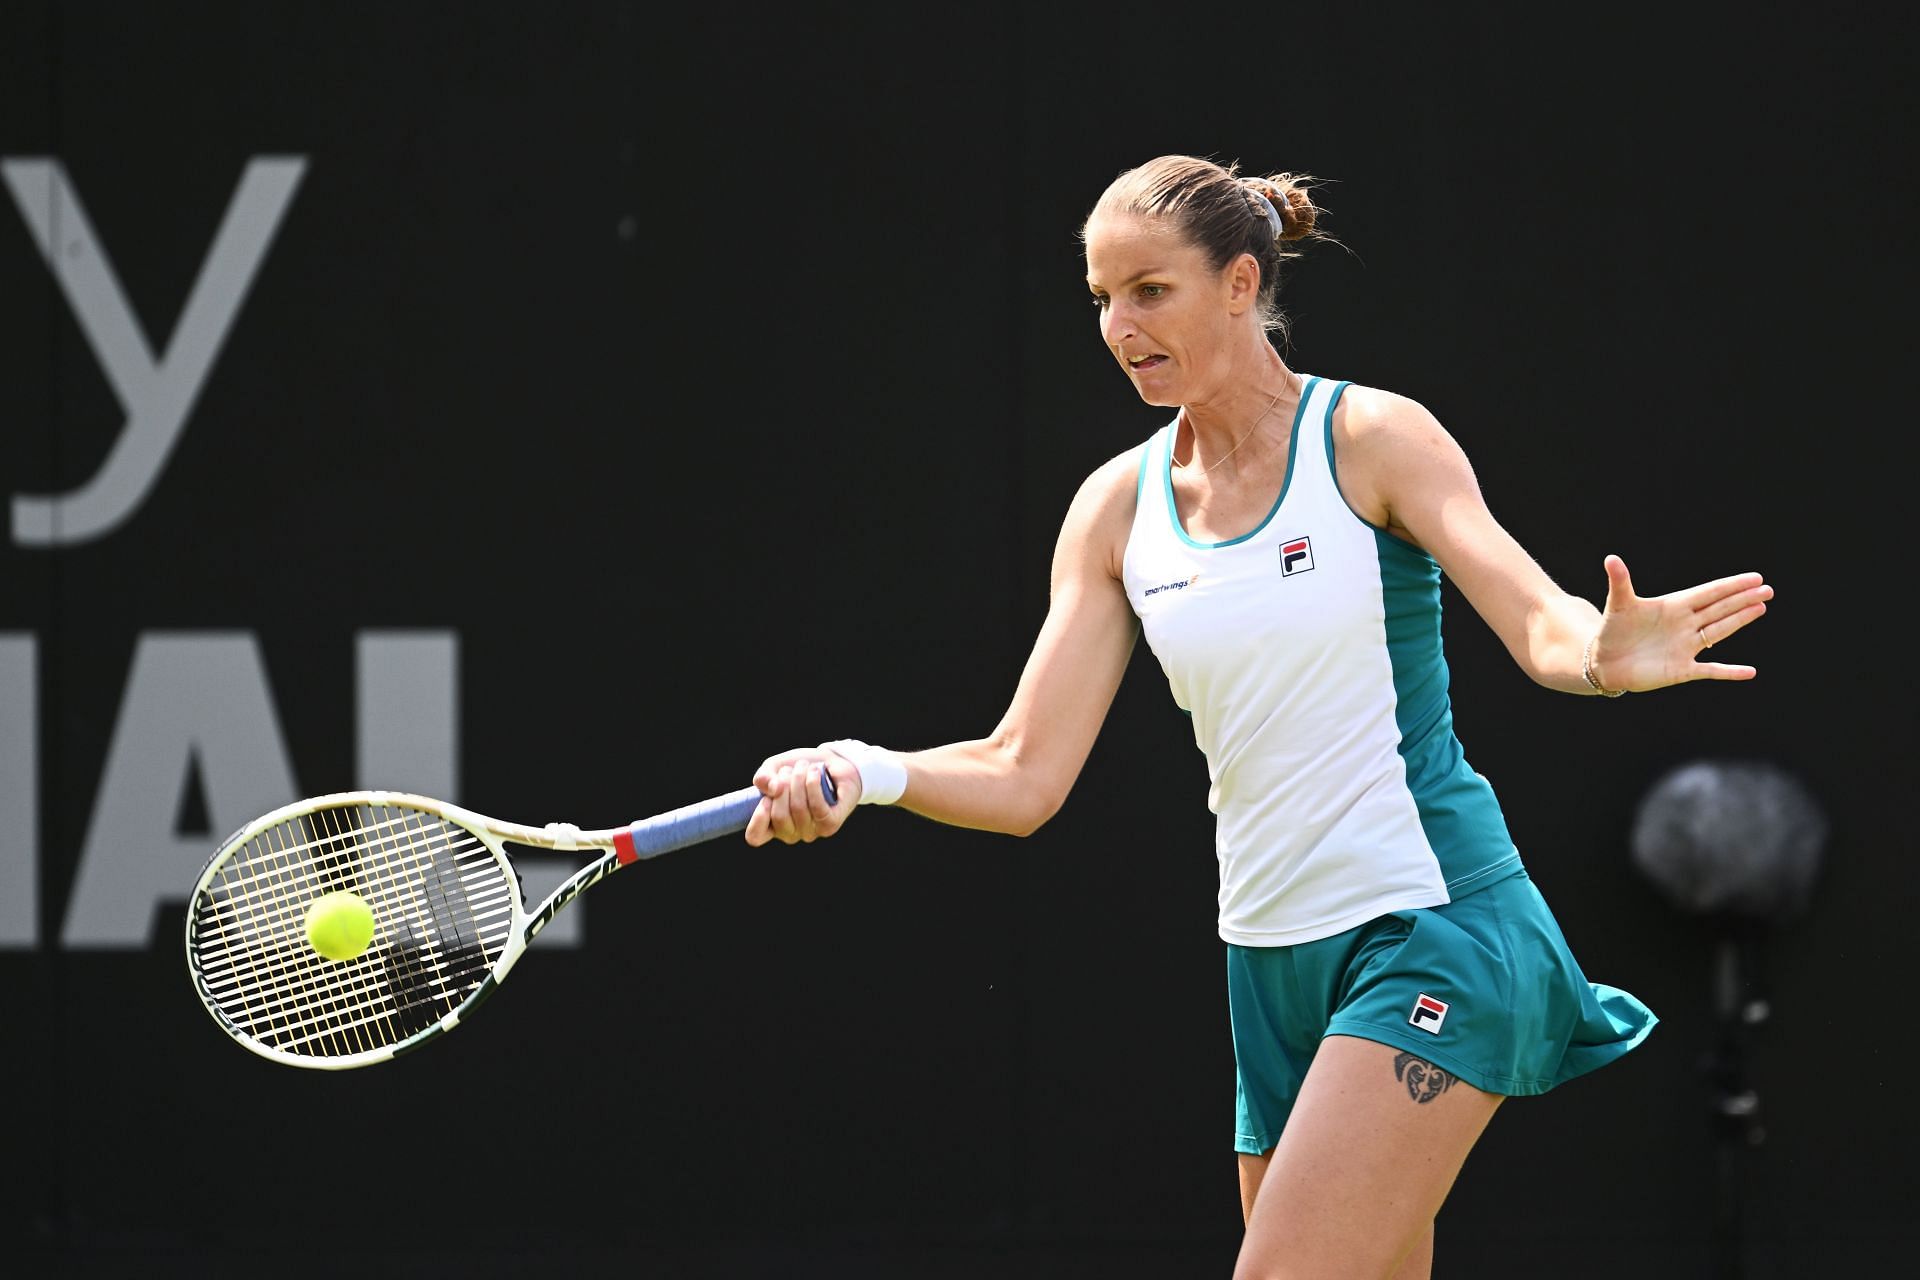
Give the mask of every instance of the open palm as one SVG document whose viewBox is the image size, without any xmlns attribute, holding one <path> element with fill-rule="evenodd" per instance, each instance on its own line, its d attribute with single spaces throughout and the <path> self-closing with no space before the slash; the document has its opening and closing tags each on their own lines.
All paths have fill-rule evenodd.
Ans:
<svg viewBox="0 0 1920 1280">
<path fill-rule="evenodd" d="M 1609 555 L 1604 563 L 1610 584 L 1600 627 L 1591 652 L 1595 675 L 1607 689 L 1641 692 L 1700 679 L 1747 680 L 1758 673 L 1750 666 L 1698 661 L 1697 656 L 1762 616 L 1774 592 L 1759 573 L 1738 574 L 1657 597 L 1636 596 L 1627 567 L 1618 555 Z"/>
</svg>

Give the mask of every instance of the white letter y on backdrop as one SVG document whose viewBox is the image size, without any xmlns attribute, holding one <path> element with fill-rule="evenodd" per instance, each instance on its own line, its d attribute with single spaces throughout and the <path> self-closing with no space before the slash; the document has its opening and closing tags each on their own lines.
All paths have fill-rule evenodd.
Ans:
<svg viewBox="0 0 1920 1280">
<path fill-rule="evenodd" d="M 235 192 L 163 357 L 156 359 L 61 163 L 50 158 L 9 158 L 0 162 L 5 181 L 62 289 L 128 418 L 123 430 L 96 474 L 78 489 L 60 495 L 13 495 L 12 536 L 17 545 L 44 547 L 80 544 L 105 536 L 131 516 L 157 481 L 306 168 L 305 156 L 252 158 Z"/>
</svg>

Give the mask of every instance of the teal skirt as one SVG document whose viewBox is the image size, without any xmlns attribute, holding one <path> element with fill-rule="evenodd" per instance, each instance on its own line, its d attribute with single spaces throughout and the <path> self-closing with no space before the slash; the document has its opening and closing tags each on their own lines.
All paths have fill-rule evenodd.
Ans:
<svg viewBox="0 0 1920 1280">
<path fill-rule="evenodd" d="M 1630 993 L 1587 981 L 1534 883 L 1522 869 L 1446 905 L 1389 913 L 1338 935 L 1282 948 L 1228 945 L 1229 996 L 1238 1081 L 1235 1149 L 1257 1155 L 1275 1146 L 1318 1045 L 1327 1035 L 1346 1035 L 1388 1044 L 1449 1071 L 1477 1089 L 1501 1095 L 1536 1095 L 1614 1060 L 1640 1044 L 1658 1019 Z"/>
</svg>

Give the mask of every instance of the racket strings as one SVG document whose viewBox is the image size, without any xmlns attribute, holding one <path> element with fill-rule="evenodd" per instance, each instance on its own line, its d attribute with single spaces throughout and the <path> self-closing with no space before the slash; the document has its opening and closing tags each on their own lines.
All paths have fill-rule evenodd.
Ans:
<svg viewBox="0 0 1920 1280">
<path fill-rule="evenodd" d="M 304 906 L 313 896 L 339 888 L 367 888 L 366 897 L 377 899 L 372 885 L 350 884 L 336 820 L 329 819 L 328 839 L 322 840 L 320 818 L 315 815 L 262 832 L 244 862 L 235 857 L 223 867 L 226 892 L 213 888 L 214 900 L 229 907 L 228 915 L 245 926 L 231 932 L 217 916 L 213 940 L 228 944 L 227 964 L 203 951 L 203 967 L 211 990 L 247 1032 L 267 1043 L 288 1042 L 311 1025 L 339 1032 L 345 1053 L 367 1042 L 371 1036 L 350 1013 L 352 1003 L 378 1005 L 385 997 L 378 987 L 382 974 L 360 967 L 353 974 L 327 973 L 327 963 L 304 944 Z M 294 855 L 324 848 L 331 854 L 306 867 Z M 248 945 L 234 947 L 235 933 Z M 308 879 L 312 892 L 299 892 Z"/>
<path fill-rule="evenodd" d="M 378 954 L 383 965 L 360 965 L 355 975 L 340 975 L 337 966 L 318 957 L 299 939 L 292 941 L 293 973 L 253 975 L 283 982 L 283 1007 L 265 1029 L 276 1033 L 281 1047 L 333 1056 L 399 1041 L 433 1024 L 464 995 L 462 980 L 472 978 L 473 963 L 449 969 L 443 962 L 432 931 L 403 919 Z M 404 890 L 416 899 L 439 867 L 424 856 L 452 847 L 430 832 L 423 838 L 417 819 L 404 824 L 385 824 L 383 845 L 400 856 L 384 862 L 364 862 L 361 887 L 376 905 Z M 336 855 L 352 832 L 342 830 L 339 814 L 315 816 L 325 838 L 303 842 Z M 446 916 L 446 893 L 430 893 L 429 912 L 437 908 L 456 947 L 461 945 L 462 920 Z M 338 887 L 339 875 L 323 875 L 319 889 Z M 338 856 L 321 858 L 322 873 L 337 869 Z M 299 846 L 282 838 L 271 842 L 282 852 Z M 510 921 L 511 906 L 502 902 L 497 911 Z M 325 978 L 344 976 L 344 987 Z"/>
<path fill-rule="evenodd" d="M 420 893 L 427 885 L 421 874 L 427 860 L 444 852 L 480 851 L 480 841 L 463 832 L 464 839 L 446 843 L 433 840 L 405 847 L 400 854 L 374 866 L 371 871 L 385 873 L 383 886 L 362 885 L 363 897 L 376 898 L 383 887 L 390 898 L 403 890 Z M 304 939 L 304 906 L 298 912 L 282 913 L 256 946 L 246 949 L 247 958 L 264 951 L 286 960 L 301 969 L 327 971 L 330 966 L 304 945 L 287 952 L 280 950 L 289 940 Z M 511 903 L 490 859 L 483 859 L 478 868 L 462 875 L 462 885 L 468 902 L 486 909 L 481 914 L 510 913 Z M 270 877 L 258 877 L 247 886 L 246 905 L 257 908 L 284 885 L 284 876 L 277 873 Z M 322 892 L 349 886 L 341 876 L 321 874 L 315 885 Z M 256 971 L 256 976 L 283 977 L 287 971 L 271 966 Z M 217 886 L 212 889 L 216 902 L 229 901 Z M 276 851 L 283 857 L 289 848 L 303 846 L 286 846 Z M 320 847 L 325 843 L 315 841 L 303 847 Z M 429 895 L 442 900 L 446 895 L 442 892 Z"/>
<path fill-rule="evenodd" d="M 304 939 L 304 904 L 294 911 L 272 912 L 267 905 L 293 881 L 285 873 L 285 856 L 293 846 L 277 846 L 269 832 L 268 843 L 276 855 L 273 874 L 234 878 L 229 868 L 223 881 L 208 887 L 211 904 L 244 907 L 247 925 L 238 940 L 226 931 L 226 919 L 218 922 L 232 957 L 251 962 L 251 976 L 257 978 L 281 978 L 296 970 L 324 969 L 325 965 L 308 946 L 286 951 L 288 942 Z M 407 851 L 414 856 L 388 860 L 380 866 L 388 873 L 389 890 L 418 885 L 414 867 L 402 865 L 445 850 L 459 851 L 480 846 L 471 836 L 451 844 L 431 844 Z M 508 907 L 501 886 L 487 886 L 487 868 L 466 878 L 481 883 L 474 885 L 475 896 L 485 895 L 489 887 L 495 888 L 496 907 Z M 322 875 L 312 883 L 320 893 L 351 886 L 344 877 Z M 218 968 L 218 961 L 210 958 L 205 968 L 210 972 Z M 245 888 L 244 895 L 230 892 L 237 885 Z M 404 879 L 404 886 L 391 883 L 396 875 Z M 273 957 L 262 966 L 261 956 Z M 318 841 L 304 847 L 317 847 Z"/>
<path fill-rule="evenodd" d="M 233 976 L 257 998 L 277 983 L 281 991 L 278 1008 L 271 1001 L 251 1000 L 252 1012 L 270 1014 L 264 1026 L 250 1028 L 258 1035 L 267 1028 L 281 1033 L 280 1047 L 297 1047 L 332 1034 L 340 1039 L 321 1044 L 318 1051 L 332 1056 L 394 1043 L 411 1033 L 392 1022 L 392 991 L 379 985 L 393 976 L 378 969 L 361 968 L 352 974 L 340 975 L 336 964 L 320 957 L 305 944 L 303 907 L 274 934 L 272 958 L 265 966 L 257 963 L 263 948 L 254 947 L 243 958 L 256 961 L 249 972 Z M 478 848 L 478 842 L 471 837 L 451 843 L 409 841 L 401 857 L 362 870 L 407 868 L 399 883 L 389 874 L 384 895 L 378 874 L 359 887 L 372 904 L 394 896 L 393 889 L 418 886 L 417 872 L 427 855 L 446 849 Z M 341 830 L 337 814 L 314 815 L 310 822 L 327 827 L 327 838 L 303 842 L 306 848 L 338 849 L 354 832 Z M 327 865 L 338 859 L 322 858 L 318 892 L 342 887 L 342 878 Z M 421 949 L 414 931 L 406 929 L 416 940 L 402 958 L 402 968 L 417 970 L 420 966 L 411 953 Z M 304 845 L 273 842 L 280 856 Z M 484 880 L 494 864 L 487 858 L 477 878 Z M 366 1024 L 385 1020 L 386 1025 L 371 1033 Z M 495 909 L 511 915 L 511 905 L 502 901 Z M 419 988 L 416 979 L 404 985 Z M 223 985 L 215 973 L 216 990 Z M 424 949 L 431 955 L 431 941 Z"/>
<path fill-rule="evenodd" d="M 359 805 L 316 810 L 268 828 L 228 854 L 196 901 L 194 952 L 203 987 L 233 1027 L 270 1048 L 334 1058 L 397 1044 L 434 1026 L 484 981 L 511 931 L 515 900 L 509 872 L 472 832 L 421 809 Z M 373 907 L 374 939 L 362 956 L 341 963 L 316 954 L 305 938 L 305 912 L 315 898 L 342 888 L 357 893 Z"/>
<path fill-rule="evenodd" d="M 447 891 L 449 872 L 442 851 L 467 847 L 478 856 L 481 875 L 497 877 L 497 867 L 475 840 L 445 842 L 442 831 L 426 828 L 416 819 L 382 830 L 379 846 L 395 856 L 372 865 L 372 898 L 376 904 L 404 892 L 414 914 L 400 919 L 384 944 L 375 933 L 384 967 L 372 971 L 387 984 L 374 1004 L 350 1004 L 342 1008 L 294 1009 L 307 1014 L 288 1029 L 296 1034 L 288 1043 L 296 1048 L 321 1038 L 321 1052 L 337 1051 L 326 1036 L 344 1033 L 354 1040 L 368 1036 L 367 1024 L 378 1023 L 378 1043 L 395 1043 L 430 1027 L 457 1005 L 488 967 L 483 953 L 476 953 L 465 910 L 466 896 Z M 333 966 L 303 947 L 297 949 L 309 968 Z M 502 898 L 497 909 L 510 918 L 511 905 Z M 324 815 L 338 835 L 338 814 Z M 451 828 L 443 833 L 466 835 L 463 829 Z"/>
</svg>

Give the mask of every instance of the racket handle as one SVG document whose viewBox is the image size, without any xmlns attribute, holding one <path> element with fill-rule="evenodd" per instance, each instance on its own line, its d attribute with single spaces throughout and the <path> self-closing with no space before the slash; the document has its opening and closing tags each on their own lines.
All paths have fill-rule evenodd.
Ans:
<svg viewBox="0 0 1920 1280">
<path fill-rule="evenodd" d="M 623 863 L 655 856 L 745 829 L 761 798 L 761 792 L 755 786 L 747 788 L 632 823 L 625 834 L 615 842 Z M 830 806 L 838 803 L 837 790 L 829 773 L 822 768 L 822 785 L 824 796 Z"/>
</svg>

